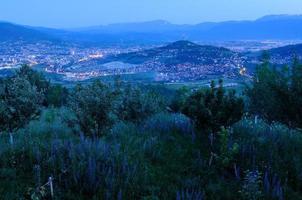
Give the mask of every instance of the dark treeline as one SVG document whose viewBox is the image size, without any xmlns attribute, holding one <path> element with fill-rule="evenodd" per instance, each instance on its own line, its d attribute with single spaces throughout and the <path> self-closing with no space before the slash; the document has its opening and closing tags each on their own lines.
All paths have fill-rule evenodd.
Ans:
<svg viewBox="0 0 302 200">
<path fill-rule="evenodd" d="M 51 83 L 41 74 L 25 65 L 12 76 L 0 80 L 0 199 L 30 199 L 34 200 L 51 199 L 165 199 L 190 200 L 217 199 L 244 199 L 251 200 L 270 199 L 274 200 L 293 199 L 302 199 L 302 134 L 300 130 L 302 126 L 302 66 L 296 58 L 291 65 L 280 68 L 270 64 L 268 56 L 264 54 L 262 64 L 258 66 L 252 83 L 247 86 L 243 94 L 238 94 L 233 90 L 226 90 L 223 86 L 223 81 L 216 82 L 212 81 L 210 88 L 202 88 L 196 91 L 183 88 L 175 92 L 166 91 L 162 88 L 146 87 L 124 83 L 117 79 L 111 84 L 106 84 L 99 81 L 67 88 L 62 85 Z M 53 196 L 47 183 L 49 177 L 53 178 L 54 191 Z"/>
<path fill-rule="evenodd" d="M 302 67 L 297 58 L 294 58 L 292 65 L 279 68 L 270 64 L 269 60 L 269 56 L 266 52 L 263 56 L 262 63 L 257 69 L 256 74 L 254 78 L 252 87 L 247 89 L 247 94 L 249 98 L 249 108 L 251 113 L 261 116 L 269 122 L 277 121 L 286 124 L 291 127 L 297 127 L 302 128 Z"/>
</svg>

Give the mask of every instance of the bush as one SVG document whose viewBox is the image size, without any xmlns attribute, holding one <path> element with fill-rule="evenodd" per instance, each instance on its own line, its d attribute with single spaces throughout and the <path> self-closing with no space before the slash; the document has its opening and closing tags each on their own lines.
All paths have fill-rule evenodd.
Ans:
<svg viewBox="0 0 302 200">
<path fill-rule="evenodd" d="M 19 70 L 18 69 L 15 76 L 25 80 L 29 81 L 31 85 L 36 87 L 38 91 L 44 94 L 46 94 L 50 85 L 50 82 L 47 80 L 46 79 L 43 74 L 36 71 L 32 69 L 27 65 L 23 65 Z"/>
<path fill-rule="evenodd" d="M 140 122 L 147 118 L 148 117 L 156 113 L 160 112 L 164 110 L 164 105 L 162 100 L 159 95 L 158 95 L 153 92 L 147 91 L 149 92 L 142 92 L 140 89 L 131 87 L 132 86 L 126 86 L 122 91 L 120 95 L 118 96 L 114 106 L 116 107 L 116 113 L 120 120 L 134 122 Z"/>
<path fill-rule="evenodd" d="M 228 91 L 227 95 L 223 87 L 223 82 L 220 80 L 218 88 L 213 81 L 211 85 L 211 89 L 199 90 L 188 97 L 182 110 L 182 112 L 193 120 L 199 129 L 205 130 L 209 130 L 215 132 L 219 131 L 222 126 L 229 126 L 240 120 L 243 114 L 244 104 L 243 99 L 235 95 L 235 91 Z"/>
<path fill-rule="evenodd" d="M 18 131 L 14 136 L 14 140 L 13 144 L 9 144 L 9 136 L 5 134 L 0 135 L 0 141 L 1 145 L 0 154 L 0 174 L 6 181 L 5 185 L 9 185 L 18 183 L 18 188 L 12 187 L 4 191 L 0 190 L 1 198 L 5 194 L 11 194 L 7 197 L 13 197 L 20 198 L 29 191 L 34 192 L 38 190 L 30 188 L 38 188 L 47 181 L 49 176 L 54 177 L 55 192 L 56 198 L 61 199 L 101 199 L 106 198 L 113 199 L 120 195 L 131 199 L 135 198 L 134 193 L 141 184 L 137 183 L 138 180 L 136 164 L 132 164 L 127 161 L 127 155 L 123 155 L 120 151 L 119 144 L 108 144 L 101 140 L 86 139 L 82 136 L 78 138 L 74 133 L 78 133 L 78 129 L 73 124 L 75 118 L 66 108 L 60 109 L 50 109 L 43 112 L 39 120 L 31 121 L 25 128 Z M 49 198 L 49 189 L 47 188 L 46 198 Z M 126 195 L 122 193 L 128 191 Z M 10 176 L 14 178 L 9 180 Z M 74 191 L 77 191 L 75 195 Z"/>
<path fill-rule="evenodd" d="M 109 87 L 105 85 L 98 81 L 94 81 L 91 85 L 83 86 L 79 85 L 74 88 L 71 92 L 68 103 L 70 108 L 73 110 L 77 117 L 82 130 L 86 135 L 95 136 L 99 136 L 103 135 L 105 129 L 112 125 L 114 119 L 112 107 L 113 95 Z"/>
<path fill-rule="evenodd" d="M 249 98 L 249 111 L 255 115 L 259 115 L 265 119 L 270 123 L 276 121 L 286 124 L 291 127 L 302 127 L 302 66 L 296 58 L 290 68 L 286 66 L 279 68 L 270 64 L 268 58 L 266 58 L 261 65 L 257 68 L 252 87 L 247 88 L 247 95 Z"/>
<path fill-rule="evenodd" d="M 149 132 L 154 133 L 160 133 L 165 134 L 173 132 L 180 133 L 185 135 L 194 137 L 194 133 L 195 134 L 193 125 L 190 119 L 184 115 L 182 114 L 172 114 L 160 113 L 153 116 L 146 120 L 143 124 L 143 129 Z"/>
<path fill-rule="evenodd" d="M 48 90 L 46 97 L 47 105 L 50 106 L 60 107 L 67 104 L 68 94 L 68 89 L 60 85 L 51 85 Z"/>
<path fill-rule="evenodd" d="M 257 169 L 265 174 L 263 182 L 266 188 L 266 195 L 271 196 L 282 195 L 281 192 L 275 192 L 284 190 L 287 195 L 284 199 L 292 199 L 295 193 L 300 193 L 302 186 L 302 178 L 301 174 L 302 164 L 302 147 L 302 135 L 299 131 L 288 129 L 285 125 L 275 124 L 269 125 L 262 121 L 257 122 L 257 125 L 254 121 L 246 119 L 239 122 L 233 127 L 232 141 L 239 144 L 239 157 L 237 157 L 237 163 L 241 168 L 250 169 Z"/>
<path fill-rule="evenodd" d="M 154 116 L 141 125 L 120 123 L 113 126 L 112 131 L 100 139 L 85 138 L 82 134 L 78 137 L 79 130 L 74 126 L 75 116 L 66 108 L 59 109 L 48 109 L 42 112 L 41 117 L 37 120 L 32 121 L 24 128 L 19 130 L 14 136 L 14 144 L 10 144 L 8 135 L 2 134 L 0 138 L 0 174 L 5 180 L 6 190 L 0 190 L 0 195 L 11 194 L 8 196 L 18 198 L 26 194 L 39 194 L 37 189 L 47 181 L 49 176 L 54 177 L 55 195 L 57 199 L 114 199 L 118 198 L 133 199 L 154 197 L 163 198 L 174 198 L 178 188 L 187 188 L 181 177 L 185 177 L 189 174 L 183 167 L 184 162 L 191 166 L 192 141 L 190 136 L 191 130 L 187 129 L 189 120 L 181 115 L 171 115 L 165 114 Z M 149 125 L 157 118 L 162 118 L 165 123 L 173 122 L 171 129 L 155 131 L 155 129 L 150 130 Z M 45 198 L 49 198 L 49 188 L 44 188 L 40 190 L 46 194 Z M 17 188 L 7 186 L 20 183 Z M 171 181 L 178 184 L 168 186 Z M 196 196 L 202 195 L 196 192 Z M 166 162 L 170 164 L 162 165 Z"/>
<path fill-rule="evenodd" d="M 0 129 L 11 132 L 15 129 L 23 126 L 33 117 L 40 111 L 42 95 L 37 91 L 36 87 L 32 86 L 29 81 L 16 77 L 17 78 L 12 78 L 2 81 L 0 88 Z"/>
<path fill-rule="evenodd" d="M 14 134 L 0 133 L 0 199 L 50 199 L 49 186 L 42 185 L 47 182 L 49 176 L 54 178 L 55 199 L 193 199 L 301 199 L 302 183 L 301 171 L 302 167 L 302 135 L 300 131 L 275 123 L 268 124 L 261 120 L 251 120 L 247 118 L 237 122 L 241 118 L 243 110 L 243 102 L 233 91 L 225 92 L 221 81 L 218 87 L 213 83 L 210 89 L 197 91 L 190 95 L 185 89 L 175 107 L 187 115 L 164 112 L 165 105 L 159 95 L 133 87 L 122 87 L 119 82 L 114 86 L 103 84 L 97 81 L 89 85 L 74 87 L 68 97 L 68 107 L 63 107 L 65 100 L 56 96 L 65 93 L 62 86 L 48 86 L 48 104 L 42 104 L 44 85 L 38 82 L 22 68 L 22 75 L 0 81 L 0 125 L 4 130 L 16 129 Z M 295 92 L 299 90 L 300 79 L 295 79 Z M 203 134 L 194 134 L 212 130 L 211 135 Z M 49 108 L 43 107 L 52 104 Z M 223 128 L 219 126 L 231 126 Z"/>
<path fill-rule="evenodd" d="M 71 91 L 68 103 L 70 108 L 76 113 L 83 132 L 87 135 L 101 136 L 115 123 L 119 121 L 124 121 L 138 123 L 152 115 L 163 110 L 164 106 L 160 97 L 154 93 L 148 92 L 143 92 L 139 89 L 128 86 L 123 87 L 119 85 L 116 88 L 109 85 L 106 85 L 98 81 L 96 81 L 90 85 L 84 86 L 77 86 Z"/>
<path fill-rule="evenodd" d="M 106 136 L 107 142 L 115 144 L 119 144 L 124 155 L 128 155 L 130 161 L 140 164 L 138 169 L 142 173 L 139 178 L 143 181 L 140 190 L 143 192 L 139 198 L 146 199 L 173 199 L 179 189 L 185 189 L 190 194 L 191 189 L 200 189 L 200 182 L 195 179 L 200 170 L 200 165 L 196 165 L 195 158 L 201 155 L 194 151 L 196 147 L 196 141 L 192 140 L 193 128 L 189 119 L 183 115 L 179 114 L 173 114 L 161 113 L 150 117 L 140 124 L 129 124 L 121 123 L 117 124 L 112 128 L 112 132 Z M 193 192 L 191 195 L 202 196 L 198 193 Z"/>
</svg>

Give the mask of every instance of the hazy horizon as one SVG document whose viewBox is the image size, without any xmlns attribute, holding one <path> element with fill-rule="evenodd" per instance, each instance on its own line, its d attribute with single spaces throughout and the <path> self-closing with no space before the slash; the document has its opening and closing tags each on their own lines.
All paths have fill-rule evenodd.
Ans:
<svg viewBox="0 0 302 200">
<path fill-rule="evenodd" d="M 122 24 L 129 24 L 155 22 L 161 22 L 159 21 L 165 22 L 176 25 L 196 25 L 202 23 L 218 23 L 222 22 L 241 21 L 254 21 L 260 19 L 264 17 L 271 16 L 302 16 L 302 14 L 291 14 L 293 15 L 281 13 L 280 14 L 276 14 L 266 15 L 261 16 L 251 19 L 231 19 L 219 21 L 203 21 L 192 23 L 174 23 L 170 21 L 163 19 L 153 19 L 141 21 L 125 21 L 109 23 L 101 24 L 94 24 L 82 26 L 77 26 L 67 27 L 69 26 L 61 27 L 55 27 L 43 25 L 35 25 L 20 23 L 14 21 L 4 20 L 0 19 L 0 22 L 5 22 L 14 24 L 19 25 L 29 26 L 36 27 L 52 28 L 65 29 L 70 29 L 85 28 L 99 26 L 104 26 Z"/>
<path fill-rule="evenodd" d="M 159 20 L 163 20 L 175 24 L 195 24 L 205 22 L 217 22 L 233 20 L 254 20 L 267 15 L 281 15 L 279 14 L 297 15 L 302 14 L 302 1 L 298 0 L 291 0 L 287 1 L 281 0 L 267 0 L 264 2 L 260 0 L 248 0 L 244 1 L 236 0 L 205 0 L 201 2 L 193 0 L 168 0 L 164 1 L 158 0 L 149 1 L 145 0 L 117 0 L 109 2 L 102 0 L 86 0 L 85 2 L 77 0 L 55 0 L 44 2 L 37 0 L 27 0 L 25 3 L 18 0 L 11 0 L 6 2 L 0 2 L 0 21 L 4 21 L 31 26 L 40 26 L 54 28 L 73 28 L 94 26 L 121 23 L 132 23 Z"/>
</svg>

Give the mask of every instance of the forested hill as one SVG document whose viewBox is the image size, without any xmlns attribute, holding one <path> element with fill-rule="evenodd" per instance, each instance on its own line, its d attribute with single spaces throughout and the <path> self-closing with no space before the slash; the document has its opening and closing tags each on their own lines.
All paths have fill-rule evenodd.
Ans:
<svg viewBox="0 0 302 200">
<path fill-rule="evenodd" d="M 211 46 L 205 45 L 200 45 L 187 41 L 178 41 L 168 45 L 156 48 L 141 51 L 122 54 L 112 57 L 108 58 L 109 60 L 120 61 L 127 63 L 136 64 L 140 64 L 149 61 L 154 61 L 159 62 L 166 65 L 174 65 L 187 63 L 196 64 L 200 65 L 200 63 L 204 65 L 230 61 L 235 57 L 239 55 L 225 48 Z"/>
<path fill-rule="evenodd" d="M 35 30 L 31 28 L 23 26 L 5 22 L 0 22 L 0 42 L 14 41 L 12 42 L 19 41 L 33 42 L 44 41 L 53 41 L 57 40 L 55 37 L 37 30 Z"/>
<path fill-rule="evenodd" d="M 292 56 L 296 55 L 298 56 L 302 56 L 302 44 L 298 44 L 296 45 L 290 45 L 278 48 L 276 48 L 269 50 L 270 54 L 273 56 L 280 55 L 278 56 L 283 56 L 287 57 L 288 56 Z"/>
</svg>

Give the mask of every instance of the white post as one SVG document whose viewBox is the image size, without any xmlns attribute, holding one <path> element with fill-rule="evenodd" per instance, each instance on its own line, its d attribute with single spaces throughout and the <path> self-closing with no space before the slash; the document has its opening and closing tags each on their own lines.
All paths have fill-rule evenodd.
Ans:
<svg viewBox="0 0 302 200">
<path fill-rule="evenodd" d="M 10 140 L 9 140 L 11 145 L 15 144 L 14 143 L 13 136 L 14 135 L 10 132 L 9 136 L 10 134 Z"/>
<path fill-rule="evenodd" d="M 54 195 L 53 186 L 53 181 L 52 177 L 49 177 L 49 181 L 51 196 L 53 200 Z"/>
<path fill-rule="evenodd" d="M 258 116 L 256 114 L 255 119 L 255 124 L 257 124 L 258 120 Z"/>
</svg>

